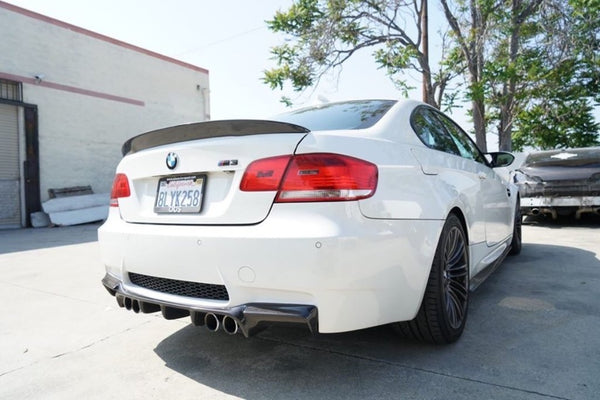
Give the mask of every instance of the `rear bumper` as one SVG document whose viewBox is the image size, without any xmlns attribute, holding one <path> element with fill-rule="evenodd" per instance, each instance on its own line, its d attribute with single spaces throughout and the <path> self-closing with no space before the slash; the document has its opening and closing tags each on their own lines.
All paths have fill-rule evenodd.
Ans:
<svg viewBox="0 0 600 400">
<path fill-rule="evenodd" d="M 155 298 L 129 292 L 118 278 L 107 273 L 101 282 L 111 295 L 115 296 L 119 306 L 135 312 L 151 313 L 160 311 L 165 319 L 175 319 L 190 316 L 193 324 L 197 326 L 204 326 L 207 315 L 212 314 L 221 320 L 226 317 L 232 318 L 244 336 L 249 337 L 261 329 L 264 324 L 273 323 L 294 323 L 306 325 L 312 333 L 317 332 L 317 311 L 316 307 L 309 305 L 281 304 L 266 304 L 254 303 L 222 308 L 214 307 L 200 307 L 191 302 L 180 301 L 176 303 L 159 300 Z"/>
<path fill-rule="evenodd" d="M 531 197 L 522 197 L 520 203 L 522 213 L 526 215 L 549 214 L 556 218 L 559 213 L 575 213 L 577 217 L 584 213 L 600 213 L 600 196 L 533 196 Z"/>
<path fill-rule="evenodd" d="M 592 206 L 600 207 L 600 196 L 538 196 L 534 197 L 521 197 L 521 207 L 594 207 Z"/>
<path fill-rule="evenodd" d="M 213 226 L 134 224 L 122 221 L 116 208 L 111 209 L 108 220 L 99 230 L 99 243 L 108 278 L 104 285 L 117 296 L 137 300 L 141 311 L 144 303 L 185 310 L 195 315 L 207 312 L 235 316 L 242 309 L 244 317 L 236 317 L 241 327 L 251 311 L 264 316 L 266 323 L 275 316 L 263 309 L 272 310 L 284 319 L 306 324 L 322 333 L 344 332 L 414 318 L 420 306 L 438 240 L 444 221 L 432 220 L 384 220 L 364 218 L 355 202 L 274 205 L 267 219 L 260 224 L 241 226 Z M 226 287 L 226 298 L 200 298 L 154 290 L 134 284 L 130 279 L 131 273 L 173 280 Z"/>
</svg>

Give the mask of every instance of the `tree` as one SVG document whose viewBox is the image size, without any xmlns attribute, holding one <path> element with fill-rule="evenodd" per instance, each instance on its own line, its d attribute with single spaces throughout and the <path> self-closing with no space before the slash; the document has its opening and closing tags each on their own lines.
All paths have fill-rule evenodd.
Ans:
<svg viewBox="0 0 600 400">
<path fill-rule="evenodd" d="M 599 26 L 599 0 L 572 0 L 568 3 L 563 0 L 510 0 L 510 5 L 504 13 L 497 13 L 498 33 L 490 45 L 491 50 L 484 71 L 490 121 L 497 121 L 500 150 L 521 149 L 525 146 L 548 148 L 592 145 L 597 143 L 598 125 L 594 123 L 591 103 L 595 96 L 597 104 L 599 78 L 598 60 Z"/>
<path fill-rule="evenodd" d="M 502 1 L 488 0 L 477 0 L 457 1 L 454 10 L 446 0 L 440 0 L 447 20 L 451 28 L 456 45 L 457 59 L 463 61 L 457 65 L 462 69 L 462 65 L 466 66 L 468 87 L 467 97 L 471 100 L 471 115 L 473 120 L 476 143 L 482 151 L 487 152 L 486 117 L 486 98 L 483 71 L 485 64 L 485 49 L 495 21 L 492 17 L 502 5 Z"/>
<path fill-rule="evenodd" d="M 493 11 L 487 6 L 481 6 L 478 0 L 471 1 L 471 21 L 459 21 L 451 10 L 446 0 L 440 0 L 459 47 L 448 53 L 446 44 L 442 44 L 443 53 L 436 73 L 432 73 L 433 69 L 429 60 L 427 19 L 427 0 L 331 0 L 327 1 L 311 0 L 298 0 L 285 12 L 277 12 L 273 20 L 267 22 L 270 29 L 290 35 L 295 41 L 271 48 L 278 67 L 265 71 L 264 81 L 273 88 L 283 89 L 285 82 L 291 83 L 293 90 L 299 91 L 318 83 L 325 72 L 340 66 L 356 52 L 365 48 L 374 48 L 374 57 L 379 67 L 384 68 L 397 86 L 406 95 L 409 87 L 401 74 L 408 70 L 418 71 L 423 77 L 423 100 L 439 109 L 443 105 L 451 105 L 457 93 L 445 93 L 451 79 L 467 70 L 469 74 L 469 94 L 472 104 L 476 140 L 482 151 L 487 149 L 485 130 L 485 98 L 483 93 L 482 74 L 484 62 L 483 54 L 485 42 L 481 33 L 487 33 L 488 15 Z M 461 16 L 465 8 L 460 6 Z M 442 35 L 443 41 L 447 39 L 447 35 Z"/>
<path fill-rule="evenodd" d="M 597 144 L 598 125 L 592 118 L 592 101 L 599 105 L 600 67 L 599 55 L 600 32 L 600 0 L 458 0 L 439 0 L 449 28 L 450 47 L 443 43 L 443 52 L 435 74 L 430 63 L 427 39 L 427 0 L 297 0 L 287 12 L 278 12 L 268 24 L 273 31 L 288 34 L 293 40 L 271 49 L 278 66 L 265 72 L 264 81 L 273 88 L 282 88 L 289 81 L 295 91 L 300 91 L 319 82 L 324 73 L 340 66 L 359 50 L 372 47 L 376 63 L 384 69 L 405 95 L 409 88 L 401 73 L 409 70 L 421 72 L 423 79 L 423 100 L 439 108 L 443 105 L 452 105 L 458 93 L 448 91 L 448 84 L 455 76 L 462 76 L 466 84 L 465 98 L 470 102 L 476 142 L 483 151 L 487 151 L 487 132 L 490 127 L 497 126 L 500 150 L 511 150 L 514 135 L 516 148 L 527 146 L 542 147 Z"/>
<path fill-rule="evenodd" d="M 580 62 L 572 59 L 560 60 L 554 67 L 540 68 L 536 70 L 535 76 L 531 81 L 536 83 L 524 89 L 521 96 L 527 98 L 516 103 L 515 108 L 517 112 L 515 116 L 514 131 L 512 137 L 512 149 L 521 150 L 526 146 L 542 149 L 548 149 L 574 147 L 585 147 L 599 144 L 598 138 L 599 124 L 594 121 L 592 103 L 590 99 L 590 87 L 581 76 L 582 68 Z"/>
<path fill-rule="evenodd" d="M 434 74 L 429 60 L 427 20 L 427 0 L 330 0 L 326 1 L 312 0 L 297 0 L 286 12 L 278 11 L 272 20 L 267 22 L 270 30 L 291 36 L 295 41 L 271 48 L 277 66 L 265 72 L 263 80 L 274 89 L 283 89 L 285 83 L 289 82 L 295 92 L 317 84 L 325 73 L 340 66 L 358 51 L 371 47 L 376 62 L 380 68 L 384 68 L 397 87 L 406 94 L 410 88 L 401 73 L 407 70 L 417 71 L 423 75 L 423 100 L 440 109 L 447 85 L 452 76 L 444 65 Z M 411 24 L 405 24 L 404 20 L 410 20 Z"/>
</svg>

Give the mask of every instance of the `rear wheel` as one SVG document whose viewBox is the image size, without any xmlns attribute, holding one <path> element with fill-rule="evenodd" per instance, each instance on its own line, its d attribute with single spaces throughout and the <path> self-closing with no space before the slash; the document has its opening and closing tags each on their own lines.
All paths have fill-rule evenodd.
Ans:
<svg viewBox="0 0 600 400">
<path fill-rule="evenodd" d="M 444 225 L 436 250 L 423 300 L 417 315 L 412 321 L 395 323 L 394 328 L 405 336 L 430 343 L 441 344 L 451 343 L 457 340 L 463 332 L 467 317 L 469 289 L 469 265 L 467 241 L 461 222 L 456 215 L 450 214 Z"/>
<path fill-rule="evenodd" d="M 514 222 L 513 237 L 511 243 L 511 250 L 509 251 L 509 255 L 517 255 L 521 252 L 522 244 L 522 216 L 520 208 L 520 201 L 518 198 L 517 201 L 515 211 Z"/>
</svg>

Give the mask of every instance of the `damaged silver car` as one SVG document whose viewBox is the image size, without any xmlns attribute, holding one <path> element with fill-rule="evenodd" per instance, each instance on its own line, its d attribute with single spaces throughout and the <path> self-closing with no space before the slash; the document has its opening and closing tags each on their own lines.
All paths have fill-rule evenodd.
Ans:
<svg viewBox="0 0 600 400">
<path fill-rule="evenodd" d="M 550 215 L 554 220 L 560 215 L 574 215 L 579 219 L 583 213 L 593 213 L 600 214 L 600 147 L 566 149 L 534 152 L 530 153 L 520 168 L 516 170 L 514 178 L 519 187 L 521 199 L 521 211 L 523 215 L 537 215 L 541 214 Z"/>
</svg>

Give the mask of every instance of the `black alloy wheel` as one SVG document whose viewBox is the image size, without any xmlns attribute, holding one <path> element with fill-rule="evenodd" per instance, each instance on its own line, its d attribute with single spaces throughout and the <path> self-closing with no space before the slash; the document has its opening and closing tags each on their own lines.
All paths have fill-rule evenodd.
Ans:
<svg viewBox="0 0 600 400">
<path fill-rule="evenodd" d="M 466 317 L 468 300 L 468 262 L 466 246 L 464 235 L 461 226 L 451 226 L 447 233 L 444 248 L 444 254 L 442 263 L 443 267 L 443 271 L 442 275 L 443 281 L 443 294 L 445 305 L 445 314 L 448 320 L 449 325 L 454 329 L 460 329 Z"/>
<path fill-rule="evenodd" d="M 466 323 L 469 298 L 469 268 L 468 245 L 464 229 L 459 218 L 454 214 L 450 214 L 445 223 L 437 246 L 428 281 L 420 308 L 416 317 L 412 321 L 393 323 L 394 329 L 407 337 L 435 344 L 445 344 L 455 342 L 461 336 Z"/>
</svg>

